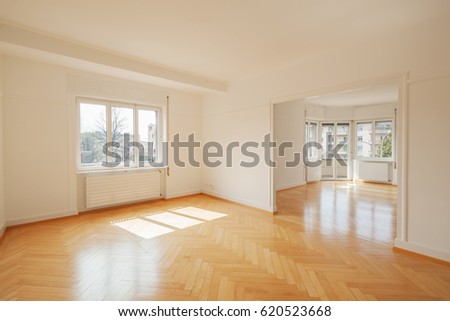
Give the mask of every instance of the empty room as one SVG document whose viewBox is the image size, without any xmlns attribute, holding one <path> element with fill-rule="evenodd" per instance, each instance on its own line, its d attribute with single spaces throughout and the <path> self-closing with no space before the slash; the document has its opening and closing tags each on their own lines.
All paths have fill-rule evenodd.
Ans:
<svg viewBox="0 0 450 321">
<path fill-rule="evenodd" d="M 450 137 L 450 2 L 441 0 L 313 1 L 306 0 L 184 1 L 0 1 L 0 301 L 450 301 L 450 172 L 443 162 L 449 156 L 448 141 Z"/>
</svg>

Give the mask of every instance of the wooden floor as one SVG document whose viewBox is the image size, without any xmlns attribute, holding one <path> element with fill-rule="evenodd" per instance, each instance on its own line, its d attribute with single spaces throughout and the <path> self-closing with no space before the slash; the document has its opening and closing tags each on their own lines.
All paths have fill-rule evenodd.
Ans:
<svg viewBox="0 0 450 321">
<path fill-rule="evenodd" d="M 395 217 L 396 189 L 390 186 L 341 182 L 321 182 L 277 193 L 279 214 L 272 216 L 257 210 L 203 195 L 198 195 L 172 200 L 154 202 L 11 228 L 7 229 L 0 245 L 0 300 L 450 300 L 450 266 L 426 258 L 392 251 L 392 244 L 395 231 Z"/>
</svg>

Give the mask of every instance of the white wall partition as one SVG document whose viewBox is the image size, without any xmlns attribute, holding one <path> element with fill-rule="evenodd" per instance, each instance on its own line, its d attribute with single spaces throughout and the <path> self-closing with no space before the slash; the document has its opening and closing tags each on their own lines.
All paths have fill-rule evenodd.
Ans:
<svg viewBox="0 0 450 321">
<path fill-rule="evenodd" d="M 397 242 L 397 246 L 450 261 L 450 216 L 448 192 L 450 188 L 450 170 L 442 170 L 442 160 L 450 158 L 450 151 L 448 147 L 448 140 L 450 136 L 450 128 L 449 124 L 450 116 L 450 76 L 413 81 L 410 85 L 409 105 L 410 111 L 410 142 L 408 153 L 408 165 L 409 171 L 407 188 L 409 192 L 408 203 L 408 220 L 406 240 Z"/>
<path fill-rule="evenodd" d="M 4 193 L 4 180 L 3 161 L 4 155 L 3 151 L 4 147 L 3 146 L 3 76 L 2 78 L 3 72 L 2 68 L 3 66 L 3 56 L 0 55 L 0 237 L 1 237 L 5 228 L 6 224 L 5 206 Z"/>
<path fill-rule="evenodd" d="M 302 148 L 305 140 L 304 135 L 304 122 L 305 108 L 301 101 L 294 101 L 275 105 L 274 112 L 274 140 L 277 144 L 274 160 L 277 164 L 275 171 L 275 186 L 277 190 L 289 188 L 305 184 L 305 171 L 302 158 L 299 158 L 300 163 L 289 165 L 290 163 L 295 162 L 295 153 L 301 156 L 303 153 Z M 280 149 L 280 145 L 287 142 L 292 143 L 292 147 Z"/>
</svg>

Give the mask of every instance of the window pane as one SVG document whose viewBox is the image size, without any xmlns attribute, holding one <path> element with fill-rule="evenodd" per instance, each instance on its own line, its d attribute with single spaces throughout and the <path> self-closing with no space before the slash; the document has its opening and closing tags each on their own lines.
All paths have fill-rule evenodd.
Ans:
<svg viewBox="0 0 450 321">
<path fill-rule="evenodd" d="M 138 111 L 139 127 L 139 140 L 140 144 L 144 146 L 144 155 L 139 155 L 139 162 L 146 161 L 144 162 L 152 161 L 156 161 L 157 157 L 158 138 L 157 135 L 157 111 L 141 109 Z"/>
<path fill-rule="evenodd" d="M 309 140 L 308 129 L 308 124 L 306 121 L 305 126 L 305 143 L 307 143 L 311 140 Z"/>
<path fill-rule="evenodd" d="M 111 107 L 111 116 L 112 120 L 111 125 L 111 139 L 113 143 L 120 143 L 120 148 L 113 148 L 112 150 L 120 155 L 123 161 L 125 161 L 124 153 L 129 153 L 128 160 L 133 164 L 134 156 L 134 148 L 130 147 L 127 152 L 124 145 L 125 139 L 125 135 L 129 135 L 128 136 L 129 147 L 134 141 L 134 112 L 132 108 L 120 107 Z M 115 159 L 111 160 L 115 162 Z"/>
<path fill-rule="evenodd" d="M 90 166 L 99 165 L 104 161 L 106 161 L 106 157 L 103 153 L 103 146 L 107 141 L 106 116 L 106 106 L 104 105 L 80 103 L 80 159 L 82 166 Z"/>
<path fill-rule="evenodd" d="M 371 122 L 369 123 L 357 123 L 357 157 L 372 157 L 372 124 Z"/>
<path fill-rule="evenodd" d="M 392 158 L 392 121 L 375 121 L 375 148 L 376 152 L 375 156 L 377 157 Z"/>
<path fill-rule="evenodd" d="M 317 142 L 317 124 L 315 123 L 310 123 L 310 141 L 313 142 Z"/>
<path fill-rule="evenodd" d="M 348 151 L 349 143 L 348 145 L 349 133 L 349 126 L 348 122 L 343 124 L 337 124 L 336 137 L 337 144 L 342 143 L 346 143 L 343 147 L 339 149 L 338 153 L 342 159 L 347 160 L 348 158 Z"/>
<path fill-rule="evenodd" d="M 309 128 L 309 142 L 317 142 L 317 124 L 315 123 L 310 123 Z M 318 149 L 316 148 L 309 148 L 309 157 L 317 157 L 318 151 Z"/>
<path fill-rule="evenodd" d="M 323 152 L 322 159 L 330 159 L 330 161 L 333 157 L 334 137 L 334 124 L 322 124 L 322 144 Z"/>
</svg>

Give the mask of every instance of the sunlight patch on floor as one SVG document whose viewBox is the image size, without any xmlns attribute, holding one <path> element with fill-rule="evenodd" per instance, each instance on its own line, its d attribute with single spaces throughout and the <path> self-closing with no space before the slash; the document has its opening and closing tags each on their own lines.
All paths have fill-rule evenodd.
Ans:
<svg viewBox="0 0 450 321">
<path fill-rule="evenodd" d="M 125 230 L 143 238 L 148 239 L 167 234 L 174 231 L 174 230 L 145 220 L 136 218 L 137 219 L 128 220 L 120 222 L 114 223 L 113 224 Z"/>
<path fill-rule="evenodd" d="M 193 207 L 185 207 L 171 210 L 161 213 L 157 213 L 127 220 L 110 222 L 110 223 L 127 231 L 145 239 L 149 239 L 173 232 L 177 229 L 182 229 L 205 223 L 216 219 L 226 217 L 226 214 L 215 212 Z M 170 226 L 176 229 L 169 228 L 165 226 Z"/>
<path fill-rule="evenodd" d="M 226 214 L 210 211 L 193 207 L 187 207 L 179 209 L 173 210 L 174 213 L 177 213 L 204 220 L 208 221 L 227 216 Z"/>
</svg>

